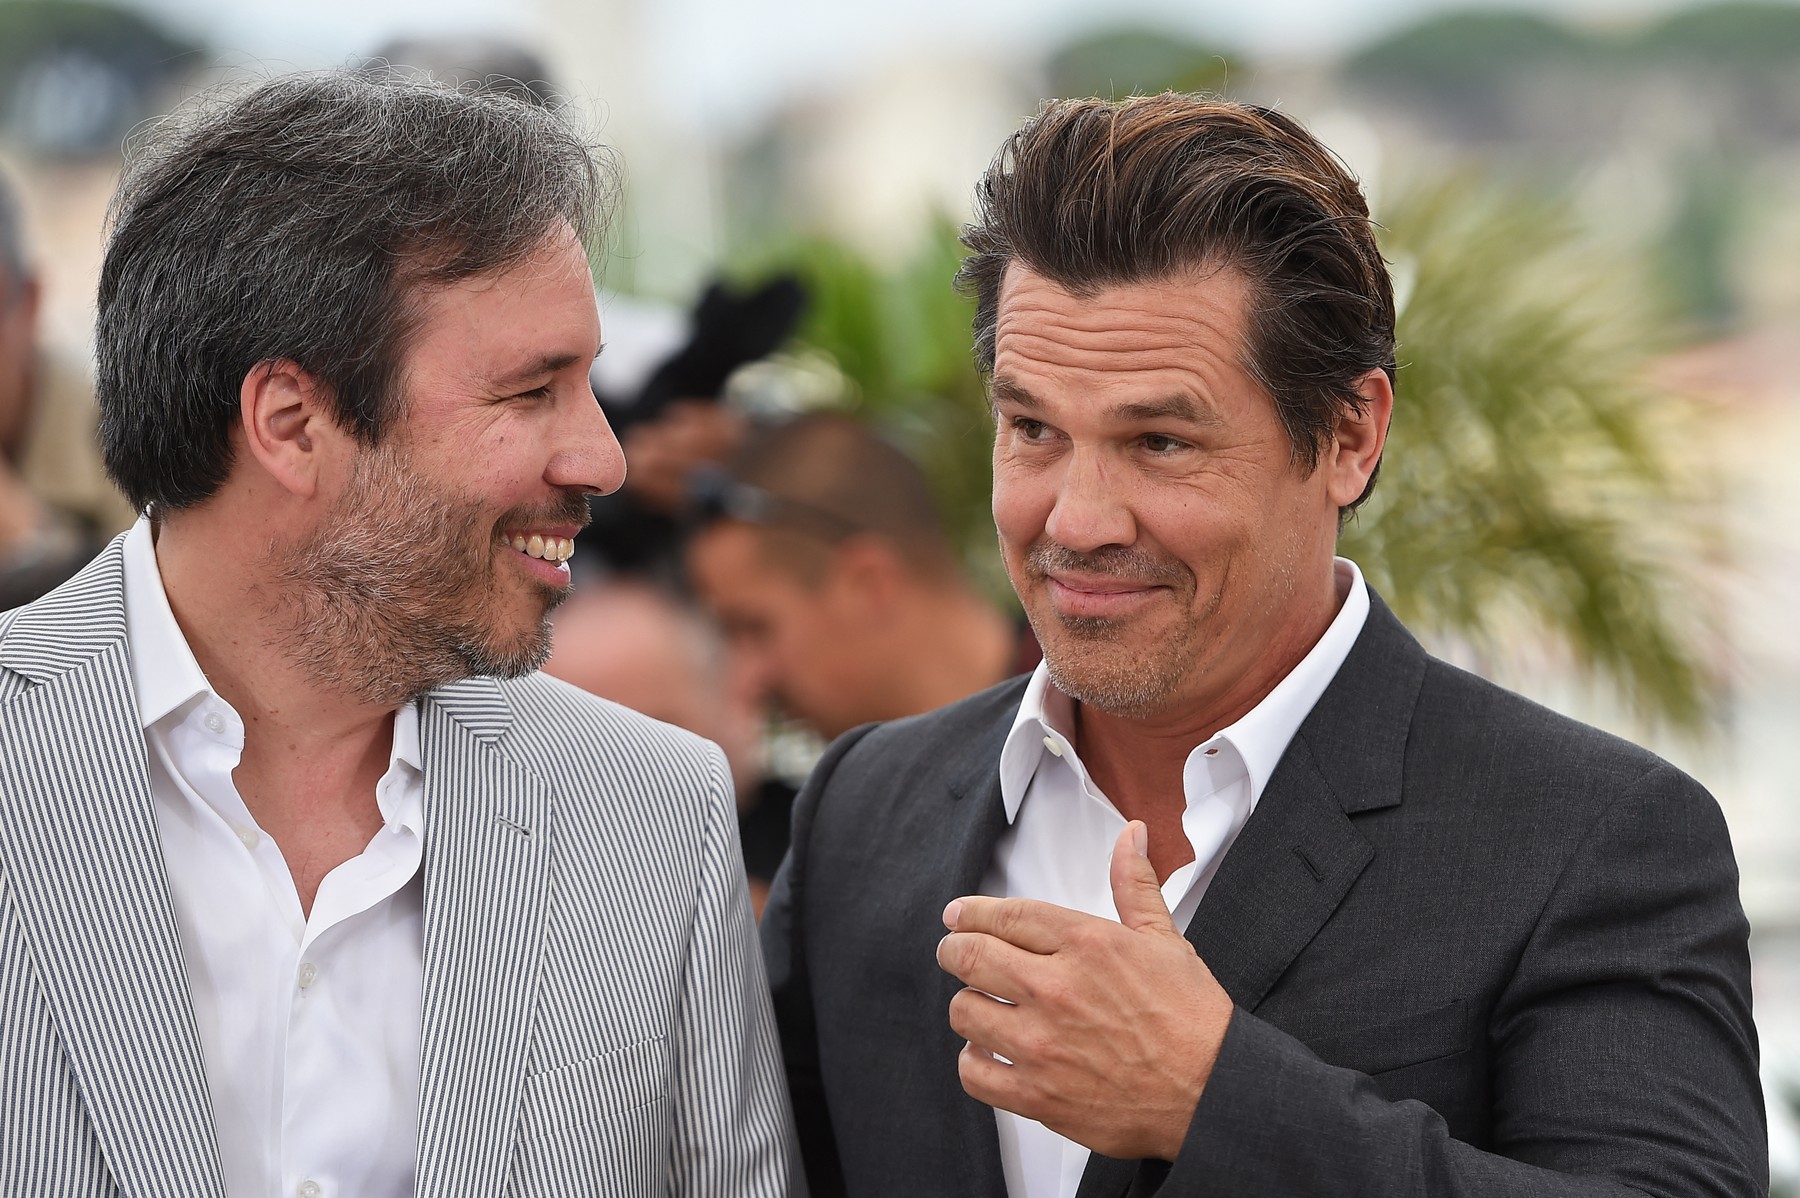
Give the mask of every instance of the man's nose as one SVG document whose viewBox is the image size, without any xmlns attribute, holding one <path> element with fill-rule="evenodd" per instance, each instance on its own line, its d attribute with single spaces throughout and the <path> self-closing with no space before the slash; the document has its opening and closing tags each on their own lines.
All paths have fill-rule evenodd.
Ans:
<svg viewBox="0 0 1800 1198">
<path fill-rule="evenodd" d="M 1045 534 L 1059 545 L 1077 552 L 1091 552 L 1109 545 L 1129 545 L 1135 541 L 1135 522 L 1121 478 L 1099 452 L 1078 450 L 1070 456 L 1059 477 L 1055 499 L 1045 524 Z"/>
<path fill-rule="evenodd" d="M 610 494 L 618 490 L 625 478 L 626 465 L 622 448 L 592 391 L 583 388 L 585 395 L 572 390 L 558 424 L 557 443 L 546 472 L 546 479 L 554 485 L 595 494 Z"/>
</svg>

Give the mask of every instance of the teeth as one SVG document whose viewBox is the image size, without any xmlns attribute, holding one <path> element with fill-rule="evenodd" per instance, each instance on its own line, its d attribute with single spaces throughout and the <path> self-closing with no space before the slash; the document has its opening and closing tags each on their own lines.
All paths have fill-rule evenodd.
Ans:
<svg viewBox="0 0 1800 1198">
<path fill-rule="evenodd" d="M 574 554 L 574 541 L 569 538 L 533 534 L 528 538 L 521 534 L 514 534 L 508 543 L 516 550 L 542 560 L 559 563 L 568 561 Z"/>
</svg>

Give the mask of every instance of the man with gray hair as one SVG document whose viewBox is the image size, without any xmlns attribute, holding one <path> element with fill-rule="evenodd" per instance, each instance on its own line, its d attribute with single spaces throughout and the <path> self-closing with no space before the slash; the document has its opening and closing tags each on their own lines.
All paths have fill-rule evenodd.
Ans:
<svg viewBox="0 0 1800 1198">
<path fill-rule="evenodd" d="M 569 591 L 569 555 L 590 496 L 618 488 L 625 463 L 587 383 L 601 335 L 586 252 L 609 182 L 591 147 L 543 106 L 414 81 L 342 73 L 274 80 L 173 123 L 136 153 L 115 199 L 98 303 L 99 388 L 106 467 L 143 517 L 73 580 L 0 620 L 0 1193 L 356 1196 L 788 1193 L 790 1122 L 737 850 L 731 778 L 718 748 L 535 673 L 549 648 L 547 614 Z"/>
</svg>

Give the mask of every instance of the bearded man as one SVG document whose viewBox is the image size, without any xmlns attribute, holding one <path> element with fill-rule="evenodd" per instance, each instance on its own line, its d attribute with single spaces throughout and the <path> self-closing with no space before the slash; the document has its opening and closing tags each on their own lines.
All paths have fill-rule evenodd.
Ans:
<svg viewBox="0 0 1800 1198">
<path fill-rule="evenodd" d="M 1036 1198 L 1223 1196 L 1747 1196 L 1766 1192 L 1767 1163 L 1744 921 L 1730 844 L 1718 807 L 1699 785 L 1647 752 L 1535 706 L 1428 656 L 1335 548 L 1341 520 L 1370 493 L 1395 405 L 1394 300 L 1359 188 L 1338 160 L 1294 121 L 1276 112 L 1189 96 L 1055 102 L 1012 138 L 981 183 L 962 277 L 976 299 L 975 341 L 996 414 L 992 503 L 1003 559 L 1045 654 L 1038 672 L 935 712 L 840 737 L 797 800 L 790 853 L 762 924 L 798 1121 L 815 1193 Z"/>
<path fill-rule="evenodd" d="M 0 1191 L 10 1194 L 352 1195 L 783 1194 L 789 1190 L 789 1119 L 735 835 L 732 779 L 716 747 L 538 675 L 588 496 L 617 489 L 625 463 L 587 382 L 602 337 L 586 253 L 610 180 L 596 151 L 548 109 L 500 95 L 342 73 L 276 80 L 172 122 L 136 152 L 115 199 L 98 305 L 99 395 L 106 466 L 142 517 L 74 580 L 0 619 Z"/>
</svg>

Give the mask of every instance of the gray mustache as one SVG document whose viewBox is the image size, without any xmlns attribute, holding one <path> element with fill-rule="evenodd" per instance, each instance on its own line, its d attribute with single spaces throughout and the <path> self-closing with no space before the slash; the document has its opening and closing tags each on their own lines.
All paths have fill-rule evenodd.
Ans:
<svg viewBox="0 0 1800 1198">
<path fill-rule="evenodd" d="M 1039 541 L 1026 554 L 1026 563 L 1038 574 L 1065 573 L 1088 573 L 1149 585 L 1164 585 L 1179 582 L 1188 574 L 1184 566 L 1141 550 L 1123 546 L 1109 547 L 1093 552 L 1078 552 L 1050 541 Z"/>
</svg>

